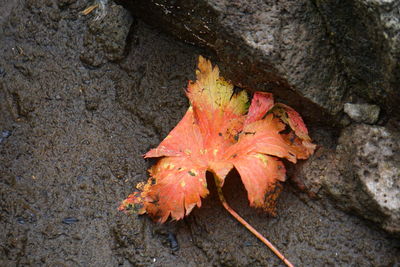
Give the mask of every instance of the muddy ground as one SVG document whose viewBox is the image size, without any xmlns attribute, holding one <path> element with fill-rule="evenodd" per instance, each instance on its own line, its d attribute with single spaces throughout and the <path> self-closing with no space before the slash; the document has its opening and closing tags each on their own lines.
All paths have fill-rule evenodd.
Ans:
<svg viewBox="0 0 400 267">
<path fill-rule="evenodd" d="M 197 55 L 206 53 L 198 48 L 182 43 L 134 18 L 125 53 L 117 59 L 102 61 L 95 67 L 89 64 L 86 56 L 93 52 L 83 43 L 93 16 L 83 16 L 79 13 L 92 2 L 71 0 L 49 1 L 0 1 L 0 182 L 0 266 L 282 266 L 281 262 L 265 247 L 226 213 L 219 203 L 215 191 L 204 201 L 202 209 L 195 209 L 188 218 L 161 226 L 155 224 L 147 217 L 127 216 L 117 211 L 118 204 L 133 190 L 136 183 L 146 179 L 146 169 L 152 164 L 141 157 L 148 149 L 157 145 L 180 119 L 188 106 L 183 90 L 189 79 L 193 79 Z M 400 266 L 400 243 L 367 222 L 337 210 L 330 200 L 312 200 L 288 182 L 278 204 L 279 215 L 273 218 L 249 208 L 243 187 L 236 175 L 232 174 L 226 184 L 225 192 L 231 205 L 258 230 L 266 236 L 297 266 Z M 178 240 L 179 250 L 170 249 L 173 235 Z M 321 139 L 324 135 L 317 132 L 313 136 Z"/>
</svg>

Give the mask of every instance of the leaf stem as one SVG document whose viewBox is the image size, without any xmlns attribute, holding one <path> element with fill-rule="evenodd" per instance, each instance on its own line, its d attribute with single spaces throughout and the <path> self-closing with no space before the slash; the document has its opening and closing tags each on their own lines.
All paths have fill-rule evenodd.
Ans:
<svg viewBox="0 0 400 267">
<path fill-rule="evenodd" d="M 229 206 L 223 194 L 218 178 L 214 175 L 214 179 L 216 184 L 218 195 L 221 202 L 225 209 L 238 221 L 244 226 L 253 234 L 272 250 L 286 265 L 290 267 L 294 267 L 294 265 L 280 253 L 278 249 L 262 235 L 254 228 L 248 223 L 237 213 Z"/>
</svg>

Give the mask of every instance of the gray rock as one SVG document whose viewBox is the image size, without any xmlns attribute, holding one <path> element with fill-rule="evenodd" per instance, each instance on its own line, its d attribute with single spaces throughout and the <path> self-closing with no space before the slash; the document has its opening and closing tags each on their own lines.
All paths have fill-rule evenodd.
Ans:
<svg viewBox="0 0 400 267">
<path fill-rule="evenodd" d="M 289 105 L 301 111 L 307 121 L 330 123 L 333 116 L 342 110 L 342 98 L 347 89 L 342 69 L 336 58 L 336 54 L 326 34 L 323 20 L 312 2 L 307 0 L 266 2 L 254 0 L 227 1 L 217 0 L 204 0 L 170 1 L 157 0 L 153 1 L 129 1 L 133 13 L 147 22 L 163 29 L 188 42 L 208 48 L 222 61 L 218 64 L 222 69 L 224 77 L 231 80 L 238 85 L 255 90 L 269 91 Z"/>
<path fill-rule="evenodd" d="M 379 104 L 390 112 L 399 109 L 400 93 L 396 86 L 400 81 L 400 46 L 399 37 L 400 1 L 357 0 L 297 1 L 273 1 L 241 0 L 237 1 L 207 0 L 172 1 L 156 0 L 150 1 L 130 0 L 132 12 L 149 23 L 157 26 L 188 42 L 208 48 L 222 61 L 224 75 L 235 83 L 256 90 L 264 90 L 271 91 L 285 102 L 301 111 L 308 121 L 332 123 L 330 115 L 334 117 L 343 109 L 345 98 L 354 94 L 366 99 L 370 102 Z"/>
<path fill-rule="evenodd" d="M 353 120 L 357 122 L 362 122 L 370 124 L 375 124 L 378 120 L 380 111 L 380 107 L 376 105 L 366 104 L 358 104 L 346 103 L 344 106 L 344 112 Z"/>
<path fill-rule="evenodd" d="M 100 8 L 89 15 L 88 29 L 84 38 L 84 43 L 85 49 L 81 54 L 80 59 L 86 64 L 96 67 L 101 65 L 108 61 L 116 61 L 121 60 L 124 56 L 126 41 L 133 19 L 129 12 L 120 5 L 110 4 L 106 9 L 102 8 L 103 4 L 103 1 L 100 1 Z"/>
<path fill-rule="evenodd" d="M 368 100 L 379 104 L 390 112 L 394 110 L 393 114 L 398 116 L 400 108 L 398 104 L 400 101 L 400 90 L 398 90 L 398 85 L 400 81 L 400 1 L 396 0 L 317 0 L 315 2 L 320 13 L 324 19 L 329 37 L 336 48 L 338 59 L 343 62 L 344 70 L 350 78 L 348 82 L 351 83 L 352 93 Z"/>
<path fill-rule="evenodd" d="M 354 209 L 358 210 L 364 217 L 380 223 L 383 228 L 391 232 L 400 233 L 400 147 L 399 142 L 400 134 L 383 127 L 363 125 L 357 125 L 345 129 L 340 138 L 337 152 L 340 157 L 341 173 L 345 182 L 354 184 L 339 193 L 347 194 L 352 203 Z"/>
<path fill-rule="evenodd" d="M 400 153 L 399 132 L 395 132 L 384 127 L 373 126 L 362 124 L 348 127 L 342 133 L 336 150 L 321 149 L 299 169 L 298 176 L 313 193 L 320 195 L 328 194 L 334 198 L 338 206 L 344 210 L 353 212 L 367 219 L 375 222 L 388 232 L 400 235 Z"/>
</svg>

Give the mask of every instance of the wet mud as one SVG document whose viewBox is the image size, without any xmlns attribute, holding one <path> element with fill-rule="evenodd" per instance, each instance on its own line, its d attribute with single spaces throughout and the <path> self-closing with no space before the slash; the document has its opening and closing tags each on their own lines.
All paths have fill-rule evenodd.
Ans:
<svg viewBox="0 0 400 267">
<path fill-rule="evenodd" d="M 117 211 L 118 204 L 133 190 L 136 183 L 146 179 L 146 170 L 153 163 L 143 159 L 141 155 L 158 144 L 181 118 L 188 106 L 184 91 L 188 79 L 193 79 L 197 56 L 206 52 L 177 40 L 129 15 L 123 15 L 130 24 L 126 47 L 103 44 L 96 46 L 98 30 L 93 24 L 94 15 L 83 16 L 79 13 L 90 5 L 90 1 L 63 0 L 55 1 L 13 1 L 0 5 L 0 67 L 0 266 L 283 266 L 280 261 L 222 208 L 210 179 L 211 195 L 203 201 L 203 206 L 181 221 L 158 225 L 145 216 L 128 216 Z M 368 222 L 337 210 L 330 200 L 310 198 L 288 182 L 278 204 L 278 216 L 274 218 L 248 207 L 245 191 L 237 175 L 232 172 L 224 189 L 229 203 L 257 229 L 274 243 L 296 266 L 398 266 L 400 259 L 400 243 Z M 314 137 L 323 142 L 325 135 L 317 130 Z M 116 41 L 122 36 L 115 34 Z"/>
</svg>

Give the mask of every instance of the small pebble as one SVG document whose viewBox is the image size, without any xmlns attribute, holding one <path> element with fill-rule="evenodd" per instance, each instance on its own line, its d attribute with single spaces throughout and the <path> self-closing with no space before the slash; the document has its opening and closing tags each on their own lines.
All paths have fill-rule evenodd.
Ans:
<svg viewBox="0 0 400 267">
<path fill-rule="evenodd" d="M 7 138 L 10 136 L 11 136 L 11 131 L 7 130 L 5 130 L 1 132 L 0 139 L 0 143 L 1 143 Z"/>
<path fill-rule="evenodd" d="M 245 247 L 249 247 L 254 245 L 250 242 L 249 241 L 245 241 L 244 244 Z"/>
<path fill-rule="evenodd" d="M 374 124 L 378 121 L 380 112 L 380 107 L 376 105 L 366 104 L 361 104 L 345 103 L 344 106 L 344 112 L 353 120 L 357 122 L 361 122 L 370 124 Z"/>
<path fill-rule="evenodd" d="M 71 224 L 77 223 L 79 220 L 77 218 L 73 217 L 67 217 L 63 219 L 62 222 L 62 223 L 70 225 Z"/>
<path fill-rule="evenodd" d="M 174 234 L 170 232 L 169 234 L 168 232 L 168 240 L 170 244 L 170 248 L 171 248 L 173 252 L 175 252 L 179 250 L 179 245 L 175 235 Z"/>
<path fill-rule="evenodd" d="M 18 217 L 17 220 L 18 223 L 21 224 L 25 224 L 25 221 L 22 217 Z"/>
<path fill-rule="evenodd" d="M 3 130 L 5 131 L 2 131 L 1 136 L 4 138 L 9 138 L 7 137 L 11 136 L 11 131 L 7 130 Z"/>
</svg>

